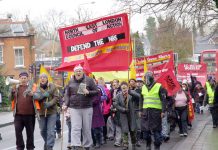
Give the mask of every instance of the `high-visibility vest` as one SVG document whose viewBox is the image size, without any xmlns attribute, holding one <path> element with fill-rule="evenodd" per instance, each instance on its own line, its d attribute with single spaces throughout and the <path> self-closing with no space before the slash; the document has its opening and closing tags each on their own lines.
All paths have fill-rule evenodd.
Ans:
<svg viewBox="0 0 218 150">
<path fill-rule="evenodd" d="M 40 105 L 38 100 L 34 100 L 35 107 L 34 105 L 35 109 L 39 110 L 40 109 Z M 13 99 L 11 103 L 11 106 L 12 112 L 15 108 L 15 103 L 16 103 L 14 99 Z M 37 85 L 35 84 L 33 84 L 32 91 L 35 92 L 37 88 Z"/>
<path fill-rule="evenodd" d="M 206 82 L 207 93 L 209 98 L 208 102 L 210 103 L 208 104 L 213 104 L 214 100 L 214 92 L 210 84 L 208 83 L 210 82 Z"/>
<path fill-rule="evenodd" d="M 162 104 L 160 99 L 159 92 L 161 85 L 160 83 L 156 83 L 149 92 L 148 89 L 144 84 L 142 88 L 143 102 L 143 109 L 149 108 L 162 109 Z"/>
</svg>

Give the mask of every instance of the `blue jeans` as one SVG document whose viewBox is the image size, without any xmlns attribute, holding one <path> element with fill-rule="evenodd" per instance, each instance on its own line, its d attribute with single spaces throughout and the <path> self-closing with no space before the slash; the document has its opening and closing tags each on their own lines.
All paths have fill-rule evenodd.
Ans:
<svg viewBox="0 0 218 150">
<path fill-rule="evenodd" d="M 61 133 L 61 126 L 60 113 L 57 113 L 56 124 L 56 128 L 55 129 L 56 133 L 59 133 L 57 134 Z"/>
<path fill-rule="evenodd" d="M 99 144 L 99 146 L 102 142 L 102 128 L 100 127 L 96 127 L 98 128 L 94 128 L 92 129 L 93 137 L 93 143 L 94 145 Z"/>
<path fill-rule="evenodd" d="M 54 133 L 56 123 L 56 119 L 57 115 L 55 114 L 50 114 L 52 115 L 47 115 L 47 117 L 41 116 L 40 115 L 39 126 L 41 135 L 45 143 L 45 146 L 51 148 L 53 148 L 55 141 L 55 131 Z"/>
<path fill-rule="evenodd" d="M 200 113 L 200 110 L 201 104 L 197 102 L 195 108 L 195 112 Z"/>
<path fill-rule="evenodd" d="M 169 137 L 170 130 L 168 122 L 168 116 L 167 111 L 164 115 L 164 117 L 162 119 L 162 132 L 161 132 L 163 137 Z"/>
</svg>

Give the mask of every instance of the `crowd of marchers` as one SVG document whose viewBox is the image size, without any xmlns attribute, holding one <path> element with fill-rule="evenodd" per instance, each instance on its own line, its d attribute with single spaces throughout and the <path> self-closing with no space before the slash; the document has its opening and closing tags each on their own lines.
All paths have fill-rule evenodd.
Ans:
<svg viewBox="0 0 218 150">
<path fill-rule="evenodd" d="M 74 68 L 74 74 L 68 84 L 64 88 L 59 89 L 52 83 L 48 82 L 48 77 L 45 73 L 40 74 L 38 85 L 32 83 L 27 72 L 21 72 L 19 75 L 19 84 L 14 85 L 11 89 L 9 98 L 12 102 L 12 107 L 14 114 L 14 123 L 16 139 L 16 150 L 32 150 L 35 148 L 34 139 L 35 120 L 38 120 L 41 135 L 44 141 L 44 150 L 53 150 L 57 133 L 59 138 L 61 138 L 61 129 L 60 114 L 64 114 L 65 121 L 68 127 L 68 141 L 67 149 L 77 150 L 81 148 L 88 150 L 93 148 L 98 149 L 103 147 L 107 140 L 114 141 L 114 147 L 121 147 L 125 150 L 129 148 L 129 141 L 131 141 L 132 150 L 135 150 L 145 142 L 145 150 L 151 150 L 153 146 L 155 150 L 159 150 L 162 143 L 170 140 L 170 134 L 178 126 L 179 132 L 178 136 L 187 137 L 189 130 L 192 126 L 192 119 L 189 118 L 190 108 L 190 103 L 196 114 L 197 113 L 201 114 L 205 112 L 204 106 L 209 105 L 209 109 L 211 113 L 213 122 L 213 127 L 216 128 L 218 124 L 218 87 L 214 78 L 209 76 L 204 88 L 195 77 L 191 77 L 191 82 L 189 83 L 185 80 L 180 83 L 181 88 L 175 95 L 169 96 L 167 91 L 160 83 L 156 83 L 152 72 L 146 72 L 143 78 L 130 79 L 127 83 L 126 81 L 121 82 L 115 78 L 107 87 L 103 77 L 97 79 L 89 77 L 85 74 L 82 66 L 79 65 Z M 25 127 L 27 138 L 26 143 L 24 142 L 22 132 Z M 131 140 L 127 140 L 130 136 Z"/>
</svg>

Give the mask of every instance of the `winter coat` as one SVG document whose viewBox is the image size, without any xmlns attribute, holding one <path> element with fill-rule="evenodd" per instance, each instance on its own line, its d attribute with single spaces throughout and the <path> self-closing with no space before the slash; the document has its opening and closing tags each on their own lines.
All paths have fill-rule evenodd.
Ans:
<svg viewBox="0 0 218 150">
<path fill-rule="evenodd" d="M 214 98 L 214 104 L 213 102 L 214 106 L 214 107 L 218 107 L 218 85 L 217 83 L 215 87 Z"/>
<path fill-rule="evenodd" d="M 103 100 L 103 114 L 106 115 L 110 113 L 110 109 L 112 104 L 112 100 L 110 90 L 108 88 L 104 87 L 105 93 L 106 91 L 107 98 L 104 102 Z"/>
<path fill-rule="evenodd" d="M 195 97 L 193 97 L 195 101 L 195 103 L 203 103 L 205 94 L 205 91 L 203 87 L 202 87 L 199 89 L 195 88 L 194 91 L 193 96 Z M 200 94 L 201 92 L 201 96 Z"/>
<path fill-rule="evenodd" d="M 136 116 L 134 103 L 136 103 L 132 100 L 134 99 L 133 96 L 139 98 L 140 98 L 140 95 L 135 92 L 136 91 L 131 91 L 131 96 L 129 93 L 127 97 L 128 104 L 127 109 L 124 102 L 125 98 L 124 98 L 122 93 L 120 93 L 113 99 L 114 103 L 114 107 L 116 108 L 119 113 L 120 117 L 120 123 L 123 134 L 124 133 L 131 131 L 135 131 L 136 129 Z M 125 111 L 128 110 L 127 112 Z"/>
<path fill-rule="evenodd" d="M 16 85 L 14 93 L 13 90 L 9 92 L 9 94 L 8 98 L 11 102 L 11 108 L 13 111 L 13 113 L 14 117 L 17 112 L 17 105 L 18 101 L 17 100 L 19 88 L 20 85 Z M 35 112 L 35 114 L 37 114 L 39 109 L 40 109 L 39 102 L 35 100 L 35 102 L 32 96 L 29 96 L 27 93 L 27 98 L 31 97 L 32 103 L 29 104 L 32 105 L 27 107 L 33 107 Z M 36 84 L 33 84 L 32 87 L 32 91 L 35 92 L 36 88 Z M 29 87 L 30 82 L 31 82 L 33 81 L 29 81 L 28 85 Z M 29 88 L 28 86 L 27 88 Z"/>
<path fill-rule="evenodd" d="M 45 115 L 45 111 L 46 109 L 44 107 L 44 102 L 48 102 L 50 106 L 51 107 L 47 108 L 47 114 L 56 114 L 57 112 L 57 103 L 59 99 L 59 95 L 58 90 L 53 83 L 48 83 L 48 88 L 44 90 L 43 90 L 39 87 L 37 87 L 37 89 L 33 96 L 33 98 L 39 100 L 40 107 L 41 109 L 39 110 L 39 114 L 41 115 Z M 44 97 L 43 98 L 43 93 L 48 91 L 49 95 L 48 99 Z"/>
<path fill-rule="evenodd" d="M 101 108 L 101 95 L 99 90 L 99 94 L 93 97 L 93 111 L 92 124 L 92 128 L 102 127 L 106 125 L 105 124 Z"/>
<path fill-rule="evenodd" d="M 162 122 L 161 113 L 165 113 L 166 111 L 166 104 L 167 106 L 166 98 L 167 94 L 166 90 L 162 87 L 160 87 L 159 94 L 160 99 L 162 104 L 162 110 L 157 109 L 153 108 L 151 108 L 143 109 L 143 99 L 140 104 L 141 117 L 141 130 L 144 131 L 149 131 L 147 130 L 156 131 L 161 131 L 162 129 Z M 147 90 L 150 90 L 153 86 L 149 89 Z M 154 83 L 153 85 L 155 85 Z"/>
<path fill-rule="evenodd" d="M 120 112 L 118 112 L 114 105 L 114 98 L 116 97 L 113 97 L 114 93 L 114 91 L 116 90 L 112 89 L 110 91 L 112 99 L 111 112 L 111 118 L 114 124 L 120 126 L 121 125 L 120 120 Z M 120 92 L 121 94 L 121 90 L 120 87 L 119 87 L 116 92 L 116 94 L 117 96 Z"/>
<path fill-rule="evenodd" d="M 64 100 L 65 98 L 65 105 L 71 108 L 78 109 L 86 108 L 90 108 L 92 107 L 92 103 L 93 97 L 94 96 L 98 94 L 98 90 L 96 84 L 95 84 L 93 79 L 84 75 L 80 80 L 77 80 L 75 77 L 75 76 L 70 80 L 65 91 Z M 82 83 L 86 84 L 86 88 L 89 92 L 90 93 L 86 95 L 77 93 L 79 88 L 79 85 Z"/>
</svg>

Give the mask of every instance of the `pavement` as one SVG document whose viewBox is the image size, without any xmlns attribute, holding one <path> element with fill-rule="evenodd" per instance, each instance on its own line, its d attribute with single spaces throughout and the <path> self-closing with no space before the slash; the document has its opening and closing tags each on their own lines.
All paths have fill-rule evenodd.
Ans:
<svg viewBox="0 0 218 150">
<path fill-rule="evenodd" d="M 13 112 L 0 112 L 0 128 L 10 125 L 12 125 L 14 121 Z"/>
<path fill-rule="evenodd" d="M 194 121 L 193 122 L 193 129 L 189 131 L 188 137 L 184 138 L 179 137 L 177 131 L 172 133 L 170 141 L 167 143 L 163 143 L 162 148 L 160 149 L 166 150 L 170 149 L 171 150 L 184 150 L 182 149 L 189 150 L 217 150 L 218 148 L 218 142 L 216 141 L 218 137 L 218 128 L 214 129 L 212 127 L 212 123 L 211 116 L 209 112 L 207 112 L 202 115 L 197 114 Z M 4 128 L 13 124 L 13 118 L 14 120 L 13 113 L 11 112 L 0 112 L 0 128 L 4 129 Z M 107 150 L 111 150 L 111 146 L 108 146 L 108 148 L 106 147 L 101 149 Z"/>
</svg>

